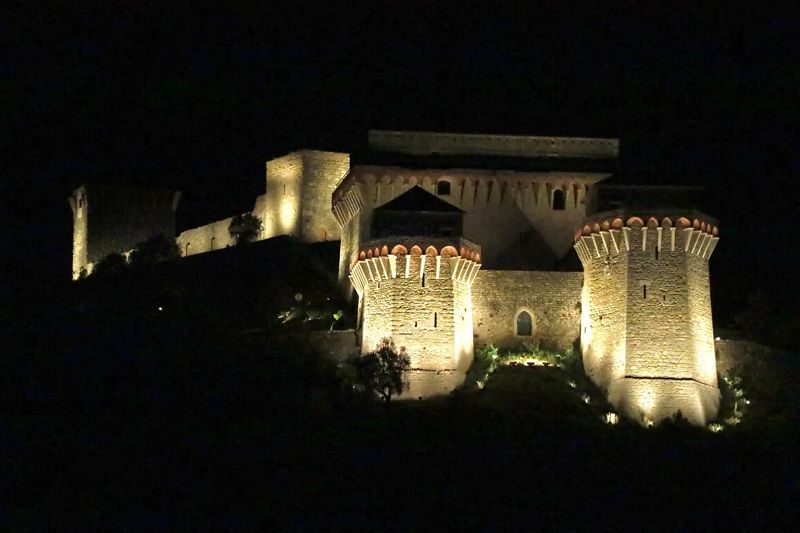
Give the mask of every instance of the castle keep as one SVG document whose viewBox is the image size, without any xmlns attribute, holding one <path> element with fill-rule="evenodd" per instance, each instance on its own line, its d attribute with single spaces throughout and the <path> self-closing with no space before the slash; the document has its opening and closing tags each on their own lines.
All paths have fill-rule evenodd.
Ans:
<svg viewBox="0 0 800 533">
<path fill-rule="evenodd" d="M 629 189 L 600 186 L 615 170 L 619 144 L 615 139 L 568 138 L 371 131 L 367 153 L 349 154 L 303 150 L 266 163 L 266 192 L 256 199 L 252 212 L 265 223 L 260 239 L 290 234 L 306 241 L 340 240 L 339 284 L 348 298 L 357 300 L 361 352 L 371 351 L 386 336 L 407 349 L 413 363 L 408 396 L 416 398 L 449 392 L 462 383 L 476 346 L 490 344 L 510 348 L 536 344 L 556 350 L 580 345 L 587 375 L 607 391 L 610 402 L 629 416 L 657 420 L 680 411 L 696 425 L 715 417 L 719 402 L 711 318 L 708 261 L 718 241 L 717 222 L 670 195 L 661 204 L 653 201 L 654 187 L 637 189 L 647 202 L 630 201 Z M 110 252 L 125 253 L 150 234 L 174 235 L 175 193 L 83 186 L 72 197 L 74 225 L 73 277 Z M 183 256 L 231 246 L 230 218 L 181 232 L 176 238 Z"/>
</svg>

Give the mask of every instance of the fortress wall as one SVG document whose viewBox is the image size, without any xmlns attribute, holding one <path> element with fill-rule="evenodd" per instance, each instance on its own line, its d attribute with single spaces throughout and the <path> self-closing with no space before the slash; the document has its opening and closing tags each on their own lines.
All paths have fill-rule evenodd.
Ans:
<svg viewBox="0 0 800 533">
<path fill-rule="evenodd" d="M 368 135 L 370 149 L 379 151 L 402 152 L 424 155 L 433 153 L 446 154 L 474 154 L 520 156 L 526 157 L 537 156 L 556 157 L 560 156 L 609 158 L 617 156 L 620 142 L 616 139 L 561 137 L 540 137 L 511 135 L 465 134 L 371 130 Z"/>
<path fill-rule="evenodd" d="M 631 249 L 628 253 L 627 314 L 627 349 L 626 375 L 641 377 L 691 378 L 694 373 L 693 344 L 690 333 L 690 301 L 688 290 L 687 255 L 679 245 L 673 252 L 670 246 L 663 246 L 657 255 L 657 230 L 653 228 L 630 229 L 629 237 Z"/>
<path fill-rule="evenodd" d="M 302 186 L 301 235 L 304 240 L 312 242 L 328 240 L 336 240 L 340 238 L 340 229 L 331 209 L 331 195 L 336 187 L 349 170 L 349 154 L 308 150 L 303 152 L 303 181 Z"/>
<path fill-rule="evenodd" d="M 370 234 L 373 209 L 390 201 L 416 185 L 435 195 L 437 181 L 448 181 L 451 185 L 451 194 L 438 197 L 465 211 L 463 236 L 482 245 L 484 263 L 489 267 L 514 261 L 519 246 L 528 247 L 528 260 L 521 264 L 544 270 L 552 267 L 554 261 L 570 252 L 575 228 L 580 226 L 586 214 L 586 201 L 589 185 L 603 178 L 603 174 L 561 173 L 526 173 L 454 169 L 448 170 L 429 169 L 425 170 L 367 166 L 354 168 L 347 180 L 346 191 L 357 190 L 363 199 L 363 213 L 360 231 L 367 239 Z M 565 194 L 565 209 L 552 210 L 552 198 L 557 189 Z M 344 190 L 334 201 L 342 201 Z"/>
<path fill-rule="evenodd" d="M 424 288 L 419 274 L 407 278 L 401 277 L 371 281 L 368 285 L 364 294 L 362 349 L 364 353 L 374 350 L 383 338 L 391 337 L 398 348 L 405 347 L 411 359 L 412 368 L 442 370 L 455 369 L 458 363 L 454 355 L 454 314 L 453 279 L 435 279 L 435 273 L 428 264 Z M 411 272 L 419 272 L 419 259 L 412 261 Z"/>
<path fill-rule="evenodd" d="M 397 397 L 398 400 L 416 400 L 433 396 L 438 396 L 448 394 L 461 385 L 465 378 L 465 373 L 457 371 L 431 370 L 411 370 L 408 375 L 408 383 L 409 387 L 407 391 Z"/>
<path fill-rule="evenodd" d="M 454 245 L 443 246 L 442 256 L 432 244 L 424 253 L 415 244 L 408 253 L 369 256 L 358 261 L 351 276 L 360 296 L 360 305 L 363 319 L 361 352 L 373 351 L 384 338 L 391 338 L 397 348 L 405 348 L 411 360 L 411 390 L 405 397 L 419 397 L 451 391 L 454 386 L 461 383 L 473 359 L 471 284 L 480 265 L 465 257 L 458 256 Z"/>
<path fill-rule="evenodd" d="M 704 425 L 716 416 L 719 408 L 720 393 L 718 389 L 692 380 L 669 379 L 625 378 L 611 383 L 608 389 L 609 401 L 627 416 L 635 420 L 641 420 L 645 417 L 656 423 L 665 418 L 673 417 L 678 410 L 694 425 Z"/>
<path fill-rule="evenodd" d="M 359 354 L 358 336 L 356 330 L 315 331 L 310 333 L 308 339 L 309 344 L 319 353 L 324 357 L 333 361 L 340 362 L 344 362 L 350 357 Z"/>
<path fill-rule="evenodd" d="M 349 280 L 350 268 L 354 258 L 352 257 L 358 252 L 358 245 L 361 239 L 359 218 L 356 216 L 347 221 L 340 231 L 340 250 L 338 275 L 339 285 L 346 295 L 349 302 L 353 295 L 353 287 Z"/>
<path fill-rule="evenodd" d="M 259 208 L 264 210 L 255 214 L 263 220 L 264 239 L 279 235 L 289 235 L 298 236 L 300 232 L 300 209 L 303 175 L 303 159 L 302 152 L 295 152 L 266 162 L 266 189 L 265 200 Z"/>
<path fill-rule="evenodd" d="M 624 253 L 610 256 L 607 262 L 597 258 L 586 264 L 584 273 L 585 285 L 582 292 L 581 325 L 581 342 L 584 368 L 588 376 L 600 386 L 607 386 L 610 381 L 624 377 L 626 363 L 627 299 L 628 255 Z"/>
<path fill-rule="evenodd" d="M 84 195 L 82 205 L 78 197 L 74 195 L 70 203 L 73 207 L 74 226 L 73 245 L 73 277 L 77 277 L 81 269 L 99 261 L 108 255 L 114 253 L 122 254 L 130 251 L 137 244 L 159 234 L 169 237 L 175 237 L 175 208 L 177 207 L 178 193 L 160 189 L 92 184 L 78 189 L 75 193 Z"/>
<path fill-rule="evenodd" d="M 714 387 L 718 386 L 710 290 L 710 281 L 708 269 L 708 260 L 690 253 L 687 257 L 688 277 L 688 284 L 687 288 L 689 305 L 688 319 L 694 357 L 692 375 L 696 380 Z"/>
<path fill-rule="evenodd" d="M 473 314 L 475 341 L 477 345 L 493 344 L 498 347 L 517 348 L 523 343 L 533 344 L 538 342 L 542 347 L 557 349 L 571 349 L 580 334 L 580 312 L 581 290 L 583 274 L 579 272 L 541 272 L 481 270 L 478 274 L 472 288 Z M 523 310 L 527 311 L 532 315 L 534 324 L 533 335 L 529 337 L 516 336 L 516 320 L 518 313 Z"/>
<path fill-rule="evenodd" d="M 220 249 L 235 245 L 236 243 L 229 231 L 230 224 L 234 217 L 228 217 L 228 218 L 210 223 L 200 227 L 191 229 L 184 231 L 178 236 L 177 240 L 182 256 L 188 256 Z"/>
<path fill-rule="evenodd" d="M 636 418 L 645 417 L 654 421 L 673 415 L 678 410 L 695 424 L 704 424 L 716 415 L 719 403 L 719 392 L 717 388 L 707 260 L 717 240 L 700 221 L 694 221 L 698 229 L 675 227 L 665 218 L 662 224 L 654 218 L 648 219 L 646 227 L 641 219 L 630 217 L 628 227 L 622 227 L 622 221 L 613 229 L 590 231 L 586 228 L 576 247 L 585 268 L 586 283 L 585 298 L 589 311 L 582 316 L 584 364 L 588 375 L 601 386 L 607 387 L 610 401 L 627 415 Z M 613 326 L 603 332 L 610 315 Z M 624 314 L 618 308 L 624 304 Z"/>
</svg>

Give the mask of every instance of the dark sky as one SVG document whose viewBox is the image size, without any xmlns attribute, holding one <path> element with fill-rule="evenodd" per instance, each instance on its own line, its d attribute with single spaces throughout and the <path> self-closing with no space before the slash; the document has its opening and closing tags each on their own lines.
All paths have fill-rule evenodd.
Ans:
<svg viewBox="0 0 800 533">
<path fill-rule="evenodd" d="M 712 260 L 716 298 L 724 294 L 733 304 L 759 285 L 777 301 L 793 301 L 798 251 L 792 249 L 794 216 L 798 198 L 794 181 L 800 167 L 800 72 L 797 10 L 790 4 L 765 8 L 760 1 L 743 4 L 663 2 L 643 10 L 635 2 L 571 9 L 563 1 L 503 13 L 486 1 L 482 13 L 432 7 L 433 2 L 370 2 L 365 8 L 304 4 L 288 8 L 267 7 L 236 12 L 196 3 L 128 2 L 27 7 L 0 20 L 4 49 L 0 74 L 5 200 L 11 199 L 14 238 L 22 240 L 5 259 L 37 258 L 29 276 L 69 276 L 71 216 L 65 199 L 72 188 L 83 181 L 152 183 L 186 190 L 185 215 L 225 216 L 240 206 L 247 207 L 263 188 L 265 159 L 299 147 L 352 150 L 362 146 L 369 128 L 620 137 L 623 142 L 619 182 L 706 184 L 706 210 L 721 220 L 722 240 Z"/>
</svg>

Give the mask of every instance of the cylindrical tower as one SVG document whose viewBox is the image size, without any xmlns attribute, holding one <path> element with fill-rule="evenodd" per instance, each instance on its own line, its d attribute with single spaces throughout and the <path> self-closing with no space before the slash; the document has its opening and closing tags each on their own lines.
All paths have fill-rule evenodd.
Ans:
<svg viewBox="0 0 800 533">
<path fill-rule="evenodd" d="M 708 261 L 719 240 L 716 220 L 696 211 L 631 213 L 623 211 L 594 214 L 576 235 L 575 248 L 584 267 L 584 285 L 582 299 L 581 343 L 585 370 L 594 382 L 607 390 L 609 401 L 629 417 L 656 422 L 679 411 L 694 424 L 704 424 L 716 416 L 719 404 L 710 297 Z"/>
<path fill-rule="evenodd" d="M 362 353 L 373 351 L 382 339 L 390 337 L 398 348 L 404 346 L 411 360 L 410 387 L 404 397 L 415 398 L 447 393 L 462 383 L 473 358 L 473 328 L 471 287 L 480 267 L 480 247 L 460 237 L 399 237 L 384 237 L 361 243 L 350 268 L 350 279 L 359 296 L 359 309 L 362 332 Z"/>
</svg>

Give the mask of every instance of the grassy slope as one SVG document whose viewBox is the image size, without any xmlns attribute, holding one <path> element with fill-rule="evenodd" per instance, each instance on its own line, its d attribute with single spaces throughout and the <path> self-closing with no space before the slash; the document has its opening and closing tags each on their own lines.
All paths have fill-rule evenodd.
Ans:
<svg viewBox="0 0 800 533">
<path fill-rule="evenodd" d="M 33 528 L 83 526 L 175 529 L 184 526 L 279 526 L 289 529 L 541 528 L 550 526 L 566 529 L 692 527 L 758 528 L 791 518 L 799 498 L 795 399 L 775 417 L 763 414 L 758 424 L 716 435 L 702 430 L 646 430 L 630 425 L 607 427 L 599 417 L 606 409 L 596 397 L 588 407 L 568 383 L 570 376 L 555 368 L 499 367 L 483 391 L 471 390 L 433 401 L 394 403 L 389 410 L 349 396 L 330 367 L 306 351 L 296 338 L 284 337 L 272 315 L 293 302 L 298 286 L 311 300 L 326 301 L 330 283 L 308 288 L 302 280 L 321 278 L 295 244 L 265 243 L 265 248 L 247 251 L 268 260 L 256 268 L 232 251 L 216 266 L 202 259 L 148 279 L 98 281 L 41 296 L 38 307 L 17 315 L 3 368 L 4 419 L 0 435 L 7 491 L 0 508 L 5 523 Z M 796 375 L 783 370 L 763 391 L 754 386 L 751 397 L 759 406 L 772 390 L 788 390 Z M 238 295 L 254 287 L 260 295 L 242 314 Z M 241 337 L 240 328 L 262 327 L 269 335 Z M 154 311 L 158 302 L 169 304 L 166 312 Z M 211 285 L 202 276 L 215 276 Z"/>
</svg>

